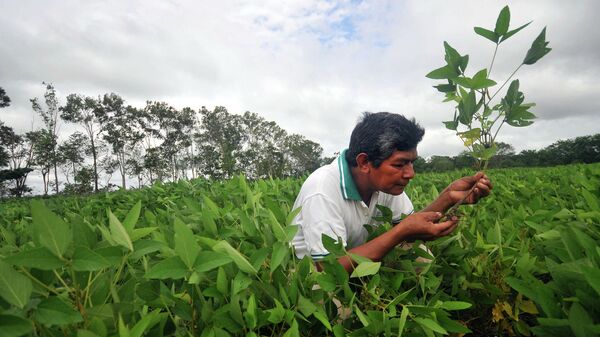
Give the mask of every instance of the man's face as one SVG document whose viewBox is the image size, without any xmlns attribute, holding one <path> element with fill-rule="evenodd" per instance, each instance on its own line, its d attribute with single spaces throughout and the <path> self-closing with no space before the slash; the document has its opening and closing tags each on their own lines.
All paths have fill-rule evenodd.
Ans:
<svg viewBox="0 0 600 337">
<path fill-rule="evenodd" d="M 379 167 L 372 166 L 369 175 L 369 180 L 373 188 L 388 194 L 395 195 L 399 195 L 403 193 L 406 186 L 415 175 L 413 167 L 413 163 L 417 158 L 417 150 L 415 149 L 404 151 L 394 151 L 390 157 L 383 161 Z"/>
</svg>

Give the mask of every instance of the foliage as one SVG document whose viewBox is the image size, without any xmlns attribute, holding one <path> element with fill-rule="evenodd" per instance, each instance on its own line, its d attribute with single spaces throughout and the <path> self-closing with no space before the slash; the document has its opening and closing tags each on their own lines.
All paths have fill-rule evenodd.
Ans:
<svg viewBox="0 0 600 337">
<path fill-rule="evenodd" d="M 434 256 L 416 247 L 392 251 L 381 264 L 362 259 L 354 274 L 348 275 L 332 257 L 319 272 L 310 259 L 295 260 L 288 245 L 296 227 L 287 224 L 294 214 L 290 208 L 302 182 L 298 179 L 248 181 L 239 175 L 224 183 L 198 180 L 156 185 L 144 189 L 98 194 L 88 197 L 55 197 L 44 200 L 11 200 L 0 204 L 0 321 L 4 335 L 17 336 L 26 334 L 100 336 L 124 335 L 173 336 L 193 335 L 206 336 L 435 336 L 449 334 L 495 335 L 598 336 L 600 307 L 597 301 L 600 270 L 600 164 L 536 169 L 488 170 L 496 183 L 494 193 L 479 206 L 465 209 L 468 215 L 454 235 L 428 244 Z M 464 172 L 418 175 L 407 190 L 417 209 L 431 201 L 441 189 Z M 345 254 L 344 249 L 325 237 L 323 242 L 333 254 Z M 418 262 L 417 257 L 434 258 L 431 264 Z"/>
<path fill-rule="evenodd" d="M 466 71 L 469 60 L 469 55 L 462 55 L 448 43 L 444 41 L 445 57 L 446 65 L 430 72 L 426 76 L 431 79 L 446 80 L 448 83 L 435 86 L 437 90 L 445 95 L 445 102 L 452 102 L 456 103 L 453 120 L 443 122 L 446 128 L 455 131 L 468 149 L 468 153 L 479 160 L 479 166 L 485 168 L 488 161 L 497 152 L 496 139 L 500 130 L 505 123 L 515 127 L 524 127 L 532 124 L 535 115 L 528 110 L 536 104 L 524 102 L 525 96 L 520 90 L 520 83 L 518 79 L 511 81 L 505 96 L 497 104 L 492 101 L 523 65 L 533 65 L 552 49 L 547 47 L 548 43 L 545 39 L 546 27 L 542 31 L 532 44 L 525 57 L 500 88 L 491 93 L 490 89 L 498 83 L 490 78 L 499 45 L 530 24 L 528 23 L 509 31 L 510 19 L 510 11 L 508 5 L 500 11 L 494 30 L 490 30 L 480 27 L 474 27 L 475 33 L 489 40 L 495 44 L 495 48 L 489 68 L 485 68 L 478 71 L 471 77 L 467 76 Z M 473 123 L 479 123 L 478 127 Z"/>
</svg>

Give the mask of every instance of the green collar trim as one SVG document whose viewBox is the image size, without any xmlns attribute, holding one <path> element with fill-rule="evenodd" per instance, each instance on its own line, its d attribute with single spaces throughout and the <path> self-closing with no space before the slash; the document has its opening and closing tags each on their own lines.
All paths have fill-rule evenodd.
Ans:
<svg viewBox="0 0 600 337">
<path fill-rule="evenodd" d="M 340 174 L 340 186 L 344 199 L 350 200 L 361 201 L 362 199 L 353 180 L 350 168 L 346 160 L 345 155 L 347 148 L 338 156 L 338 166 Z"/>
</svg>

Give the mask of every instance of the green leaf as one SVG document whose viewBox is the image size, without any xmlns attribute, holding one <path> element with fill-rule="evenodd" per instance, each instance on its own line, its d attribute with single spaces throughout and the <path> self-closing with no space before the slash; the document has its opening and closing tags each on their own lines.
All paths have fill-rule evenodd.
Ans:
<svg viewBox="0 0 600 337">
<path fill-rule="evenodd" d="M 443 123 L 447 129 L 451 130 L 455 130 L 456 131 L 458 127 L 458 121 L 444 121 Z"/>
<path fill-rule="evenodd" d="M 498 43 L 499 37 L 495 32 L 485 29 L 481 27 L 474 27 L 474 29 L 475 33 L 495 43 Z"/>
<path fill-rule="evenodd" d="M 133 327 L 130 331 L 130 337 L 142 337 L 144 333 L 150 329 L 155 325 L 160 322 L 161 318 L 161 314 L 160 309 L 156 309 L 148 314 L 143 315 L 143 316 Z"/>
<path fill-rule="evenodd" d="M 194 265 L 197 257 L 200 250 L 200 247 L 196 241 L 195 236 L 191 229 L 178 218 L 175 218 L 174 223 L 174 231 L 175 251 L 188 268 L 191 269 Z"/>
<path fill-rule="evenodd" d="M 587 266 L 582 266 L 582 271 L 585 279 L 588 283 L 596 292 L 600 297 L 600 269 Z"/>
<path fill-rule="evenodd" d="M 352 273 L 350 277 L 352 278 L 357 277 L 362 277 L 375 274 L 378 272 L 381 265 L 381 262 L 363 262 L 358 264 Z"/>
<path fill-rule="evenodd" d="M 24 308 L 27 303 L 28 302 L 32 292 L 32 284 L 29 278 L 16 271 L 9 265 L 2 261 L 0 261 L 0 296 L 9 303 L 20 308 Z"/>
<path fill-rule="evenodd" d="M 113 241 L 117 244 L 123 246 L 133 252 L 133 245 L 128 233 L 122 224 L 110 210 L 106 210 L 109 218 L 109 225 L 111 237 Z"/>
<path fill-rule="evenodd" d="M 294 319 L 290 327 L 283 335 L 283 337 L 300 337 L 300 335 L 297 321 Z"/>
<path fill-rule="evenodd" d="M 551 51 L 551 48 L 547 47 L 549 42 L 545 40 L 546 28 L 544 28 L 532 44 L 525 57 L 522 64 L 530 65 L 534 64 L 540 59 Z"/>
<path fill-rule="evenodd" d="M 232 262 L 232 259 L 228 255 L 221 253 L 210 251 L 200 251 L 194 265 L 194 270 L 198 272 L 206 272 L 214 269 L 218 267 L 226 264 Z"/>
<path fill-rule="evenodd" d="M 286 256 L 290 253 L 289 248 L 284 244 L 279 242 L 275 242 L 273 246 L 273 249 L 271 257 L 270 267 L 272 272 L 278 268 L 281 264 Z"/>
<path fill-rule="evenodd" d="M 268 321 L 274 324 L 277 324 L 283 321 L 285 314 L 285 310 L 280 302 L 275 298 L 274 297 L 275 306 L 276 307 L 267 311 L 271 313 L 270 314 L 268 318 Z"/>
<path fill-rule="evenodd" d="M 501 36 L 507 33 L 508 31 L 509 26 L 510 22 L 510 11 L 508 6 L 505 6 L 500 12 L 496 22 L 496 27 L 495 25 L 494 33 L 500 36 Z"/>
<path fill-rule="evenodd" d="M 449 65 L 447 65 L 440 68 L 434 70 L 430 72 L 426 75 L 427 78 L 434 79 L 455 79 L 458 75 L 458 73 Z"/>
<path fill-rule="evenodd" d="M 520 27 L 510 31 L 503 35 L 500 41 L 500 43 L 506 40 L 512 36 L 517 33 L 521 30 L 529 25 L 532 21 L 530 21 L 530 22 L 521 26 Z"/>
<path fill-rule="evenodd" d="M 222 267 L 219 267 L 217 274 L 216 285 L 218 291 L 223 295 L 228 295 L 229 291 L 229 281 L 227 277 L 227 275 L 225 271 Z"/>
<path fill-rule="evenodd" d="M 0 337 L 16 337 L 24 335 L 29 333 L 33 330 L 33 326 L 32 322 L 24 318 L 16 316 L 10 315 L 0 315 Z"/>
<path fill-rule="evenodd" d="M 470 146 L 474 144 L 481 136 L 481 129 L 479 128 L 475 128 L 464 132 L 460 132 L 456 134 L 463 140 L 465 146 Z"/>
<path fill-rule="evenodd" d="M 179 279 L 183 278 L 188 274 L 188 270 L 186 266 L 179 257 L 175 256 L 174 257 L 168 258 L 159 262 L 153 266 L 146 272 L 145 277 L 149 279 Z"/>
<path fill-rule="evenodd" d="M 487 69 L 482 69 L 474 75 L 471 83 L 472 85 L 472 89 L 477 90 L 490 87 L 496 85 L 496 82 L 487 78 Z"/>
<path fill-rule="evenodd" d="M 47 326 L 60 325 L 67 325 L 82 322 L 83 319 L 80 313 L 71 305 L 64 302 L 55 295 L 44 300 L 38 304 L 35 316 L 36 321 Z"/>
<path fill-rule="evenodd" d="M 128 233 L 132 234 L 136 223 L 138 221 L 141 209 L 141 201 L 138 201 L 127 214 L 125 220 L 123 221 L 123 225 Z"/>
<path fill-rule="evenodd" d="M 471 303 L 458 301 L 444 301 L 440 307 L 446 310 L 463 310 L 471 307 L 472 305 Z"/>
<path fill-rule="evenodd" d="M 441 84 L 433 87 L 439 91 L 440 92 L 446 93 L 451 92 L 455 92 L 456 90 L 456 85 L 454 84 Z"/>
<path fill-rule="evenodd" d="M 42 246 L 47 248 L 54 254 L 59 257 L 62 257 L 72 241 L 72 232 L 68 224 L 62 219 L 48 209 L 41 201 L 33 200 L 31 203 L 31 210 L 33 222 L 32 234 L 39 242 Z"/>
<path fill-rule="evenodd" d="M 135 242 L 144 237 L 158 230 L 158 227 L 144 227 L 140 228 L 134 228 L 130 234 L 130 237 L 131 241 L 135 243 Z M 134 248 L 135 250 L 135 245 Z"/>
<path fill-rule="evenodd" d="M 298 302 L 298 310 L 307 318 L 314 313 L 317 309 L 317 308 L 310 300 L 306 298 L 301 295 L 299 295 Z"/>
<path fill-rule="evenodd" d="M 77 331 L 77 337 L 100 337 L 99 335 L 89 330 L 79 329 Z"/>
<path fill-rule="evenodd" d="M 576 337 L 582 337 L 591 336 L 586 331 L 586 327 L 592 325 L 593 321 L 587 312 L 578 302 L 572 304 L 569 312 L 568 319 L 571 329 Z"/>
<path fill-rule="evenodd" d="M 448 334 L 448 332 L 436 322 L 431 319 L 427 318 L 415 317 L 414 320 L 419 324 L 430 329 L 435 332 L 441 333 L 442 334 Z"/>
<path fill-rule="evenodd" d="M 84 246 L 76 246 L 72 264 L 74 270 L 79 271 L 96 271 L 113 266 L 119 263 L 119 260 L 121 256 L 120 251 L 112 250 L 113 256 L 116 252 L 117 256 L 117 263 L 115 263 L 114 259 L 109 259 L 101 253 L 107 253 L 112 252 L 106 249 L 98 252 L 90 249 Z M 116 248 L 120 250 L 122 248 L 112 247 L 106 247 L 109 248 Z"/>
<path fill-rule="evenodd" d="M 40 247 L 19 252 L 6 258 L 4 261 L 13 265 L 44 270 L 51 270 L 60 268 L 64 266 L 64 262 L 59 259 L 46 248 Z"/>
<path fill-rule="evenodd" d="M 323 290 L 327 292 L 331 292 L 335 290 L 336 286 L 335 276 L 325 273 L 321 273 L 321 274 L 317 276 L 316 280 Z"/>
<path fill-rule="evenodd" d="M 332 331 L 332 327 L 330 323 L 330 321 L 326 314 L 321 307 L 313 313 L 313 316 L 319 320 L 329 331 Z"/>
<path fill-rule="evenodd" d="M 337 240 L 325 234 L 322 234 L 321 237 L 322 243 L 325 249 L 331 254 L 336 257 L 346 255 L 346 252 L 344 248 L 343 240 L 339 237 L 338 236 Z"/>
<path fill-rule="evenodd" d="M 398 325 L 398 336 L 400 337 L 402 336 L 406 321 L 407 317 L 409 313 L 409 310 L 407 306 L 403 306 L 400 319 Z"/>
<path fill-rule="evenodd" d="M 258 272 L 239 251 L 234 248 L 226 241 L 219 241 L 213 248 L 214 251 L 222 253 L 228 255 L 238 267 L 241 270 L 247 273 L 254 274 Z"/>
</svg>

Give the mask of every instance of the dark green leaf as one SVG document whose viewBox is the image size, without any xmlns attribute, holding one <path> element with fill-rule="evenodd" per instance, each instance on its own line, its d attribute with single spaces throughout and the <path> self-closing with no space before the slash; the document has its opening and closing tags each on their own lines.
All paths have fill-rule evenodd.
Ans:
<svg viewBox="0 0 600 337">
<path fill-rule="evenodd" d="M 197 257 L 200 250 L 200 247 L 196 241 L 195 236 L 191 229 L 178 218 L 175 218 L 174 223 L 174 231 L 175 251 L 177 254 L 189 269 L 193 267 Z"/>
<path fill-rule="evenodd" d="M 352 273 L 350 277 L 362 277 L 375 274 L 378 272 L 381 265 L 381 262 L 363 262 L 358 264 Z"/>
<path fill-rule="evenodd" d="M 129 235 L 124 227 L 121 223 L 111 211 L 107 209 L 107 213 L 109 218 L 109 223 L 110 233 L 112 240 L 119 245 L 123 246 L 133 252 L 133 245 Z"/>
<path fill-rule="evenodd" d="M 32 235 L 37 238 L 41 245 L 49 249 L 54 254 L 61 258 L 72 241 L 72 234 L 71 230 L 66 222 L 48 209 L 41 201 L 33 200 L 31 203 L 31 210 L 33 221 Z"/>
<path fill-rule="evenodd" d="M 52 296 L 42 301 L 38 306 L 35 314 L 35 318 L 38 322 L 47 326 L 60 325 L 65 325 L 77 323 L 84 321 L 81 314 L 71 305 L 64 302 L 56 296 Z"/>
<path fill-rule="evenodd" d="M 481 27 L 474 27 L 474 29 L 475 33 L 486 38 L 487 39 L 495 43 L 498 43 L 499 37 L 495 32 L 485 29 Z"/>
<path fill-rule="evenodd" d="M 544 28 L 532 44 L 525 57 L 522 64 L 530 65 L 534 64 L 540 59 L 552 50 L 546 46 L 550 43 L 545 40 L 546 28 Z"/>
<path fill-rule="evenodd" d="M 253 274 L 257 274 L 257 271 L 240 252 L 233 247 L 226 241 L 219 241 L 214 247 L 213 245 L 213 250 L 228 255 L 238 267 L 241 270 L 247 273 Z"/>
<path fill-rule="evenodd" d="M 458 301 L 446 301 L 442 303 L 441 308 L 445 309 L 446 310 L 462 310 L 470 308 L 472 305 L 471 303 Z"/>
<path fill-rule="evenodd" d="M 6 258 L 4 261 L 13 265 L 31 268 L 35 268 L 43 270 L 51 270 L 60 268 L 64 266 L 64 262 L 57 257 L 53 254 L 46 248 L 41 247 L 22 251 Z"/>
<path fill-rule="evenodd" d="M 0 261 L 0 296 L 9 303 L 20 308 L 24 308 L 27 303 L 28 302 L 32 292 L 32 283 L 27 277 L 16 271 L 9 265 L 2 261 Z"/>
<path fill-rule="evenodd" d="M 510 31 L 503 35 L 500 41 L 501 42 L 505 41 L 506 40 L 527 26 L 532 22 L 530 20 L 530 22 L 521 26 L 520 27 Z"/>
<path fill-rule="evenodd" d="M 419 324 L 430 329 L 435 332 L 437 332 L 443 334 L 447 334 L 448 332 L 436 322 L 431 319 L 427 318 L 415 317 L 414 320 Z"/>
<path fill-rule="evenodd" d="M 495 25 L 494 33 L 499 36 L 501 36 L 507 33 L 508 31 L 509 26 L 510 22 L 510 11 L 508 6 L 505 6 L 500 12 L 496 22 L 496 27 Z"/>
<path fill-rule="evenodd" d="M 206 272 L 228 263 L 232 262 L 231 258 L 225 254 L 220 253 L 211 251 L 201 251 L 199 253 L 194 266 L 194 270 L 198 272 Z"/>
<path fill-rule="evenodd" d="M 24 335 L 29 333 L 33 330 L 33 326 L 32 322 L 24 318 L 16 316 L 10 315 L 0 315 L 0 337 L 16 337 Z"/>
<path fill-rule="evenodd" d="M 92 250 L 84 246 L 78 246 L 75 248 L 75 252 L 73 256 L 73 269 L 77 271 L 96 271 L 116 265 L 112 261 L 104 256 L 100 253 Z M 118 264 L 118 258 L 117 261 Z"/>
<path fill-rule="evenodd" d="M 186 266 L 179 257 L 175 256 L 175 257 L 168 258 L 159 262 L 153 266 L 146 272 L 145 277 L 149 279 L 180 279 L 184 277 L 188 274 L 188 270 Z"/>
<path fill-rule="evenodd" d="M 434 70 L 427 74 L 426 77 L 432 79 L 452 79 L 456 78 L 459 74 L 449 65 L 447 65 L 440 68 Z"/>
<path fill-rule="evenodd" d="M 136 223 L 138 221 L 141 209 L 141 201 L 138 201 L 127 214 L 125 220 L 123 221 L 123 225 L 128 233 L 132 233 Z"/>
<path fill-rule="evenodd" d="M 447 129 L 453 130 L 457 130 L 458 126 L 458 121 L 444 121 L 443 123 Z"/>
</svg>

